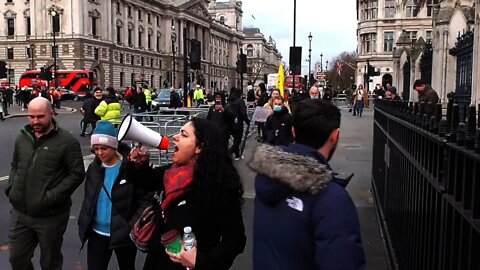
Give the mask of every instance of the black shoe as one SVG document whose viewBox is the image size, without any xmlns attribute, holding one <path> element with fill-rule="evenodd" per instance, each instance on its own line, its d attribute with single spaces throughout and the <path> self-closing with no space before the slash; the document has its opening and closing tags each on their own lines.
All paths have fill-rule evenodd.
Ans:
<svg viewBox="0 0 480 270">
<path fill-rule="evenodd" d="M 81 137 L 85 137 L 85 134 L 81 133 L 83 134 L 80 134 Z"/>
</svg>

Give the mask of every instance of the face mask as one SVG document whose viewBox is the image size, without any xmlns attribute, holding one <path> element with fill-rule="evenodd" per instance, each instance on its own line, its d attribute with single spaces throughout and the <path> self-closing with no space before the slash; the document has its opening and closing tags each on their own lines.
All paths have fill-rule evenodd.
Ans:
<svg viewBox="0 0 480 270">
<path fill-rule="evenodd" d="M 310 96 L 312 100 L 313 99 L 318 99 L 318 96 Z"/>
<path fill-rule="evenodd" d="M 282 108 L 282 106 L 280 105 L 274 105 L 273 110 L 275 112 L 281 112 Z"/>
</svg>

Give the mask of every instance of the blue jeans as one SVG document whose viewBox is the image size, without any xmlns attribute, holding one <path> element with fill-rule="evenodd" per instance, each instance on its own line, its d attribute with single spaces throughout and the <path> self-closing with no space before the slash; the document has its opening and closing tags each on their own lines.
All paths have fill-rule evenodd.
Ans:
<svg viewBox="0 0 480 270">
<path fill-rule="evenodd" d="M 357 100 L 355 105 L 357 112 L 357 116 L 361 117 L 362 115 L 363 110 L 364 106 L 364 101 L 362 100 Z"/>
</svg>

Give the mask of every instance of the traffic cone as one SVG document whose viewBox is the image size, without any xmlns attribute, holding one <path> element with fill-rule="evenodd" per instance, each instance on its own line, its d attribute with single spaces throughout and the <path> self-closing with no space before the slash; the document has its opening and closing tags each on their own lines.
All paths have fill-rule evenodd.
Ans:
<svg viewBox="0 0 480 270">
<path fill-rule="evenodd" d="M 190 108 L 191 106 L 191 100 L 190 96 L 187 96 L 187 107 Z"/>
</svg>

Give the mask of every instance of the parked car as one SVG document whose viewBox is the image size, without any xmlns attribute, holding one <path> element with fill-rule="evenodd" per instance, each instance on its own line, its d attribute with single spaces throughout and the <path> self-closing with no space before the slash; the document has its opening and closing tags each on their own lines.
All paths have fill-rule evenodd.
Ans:
<svg viewBox="0 0 480 270">
<path fill-rule="evenodd" d="M 84 100 L 86 93 L 82 91 L 76 92 L 73 91 L 68 89 L 63 88 L 59 88 L 60 93 L 61 91 L 62 97 L 61 95 L 61 100 L 73 100 L 75 101 Z"/>
<path fill-rule="evenodd" d="M 156 111 L 157 110 L 158 110 L 162 107 L 168 107 L 170 103 L 170 90 L 168 89 L 161 89 L 156 98 L 152 100 L 152 109 Z M 183 99 L 183 89 L 176 89 L 175 91 L 179 94 L 181 99 Z"/>
</svg>

